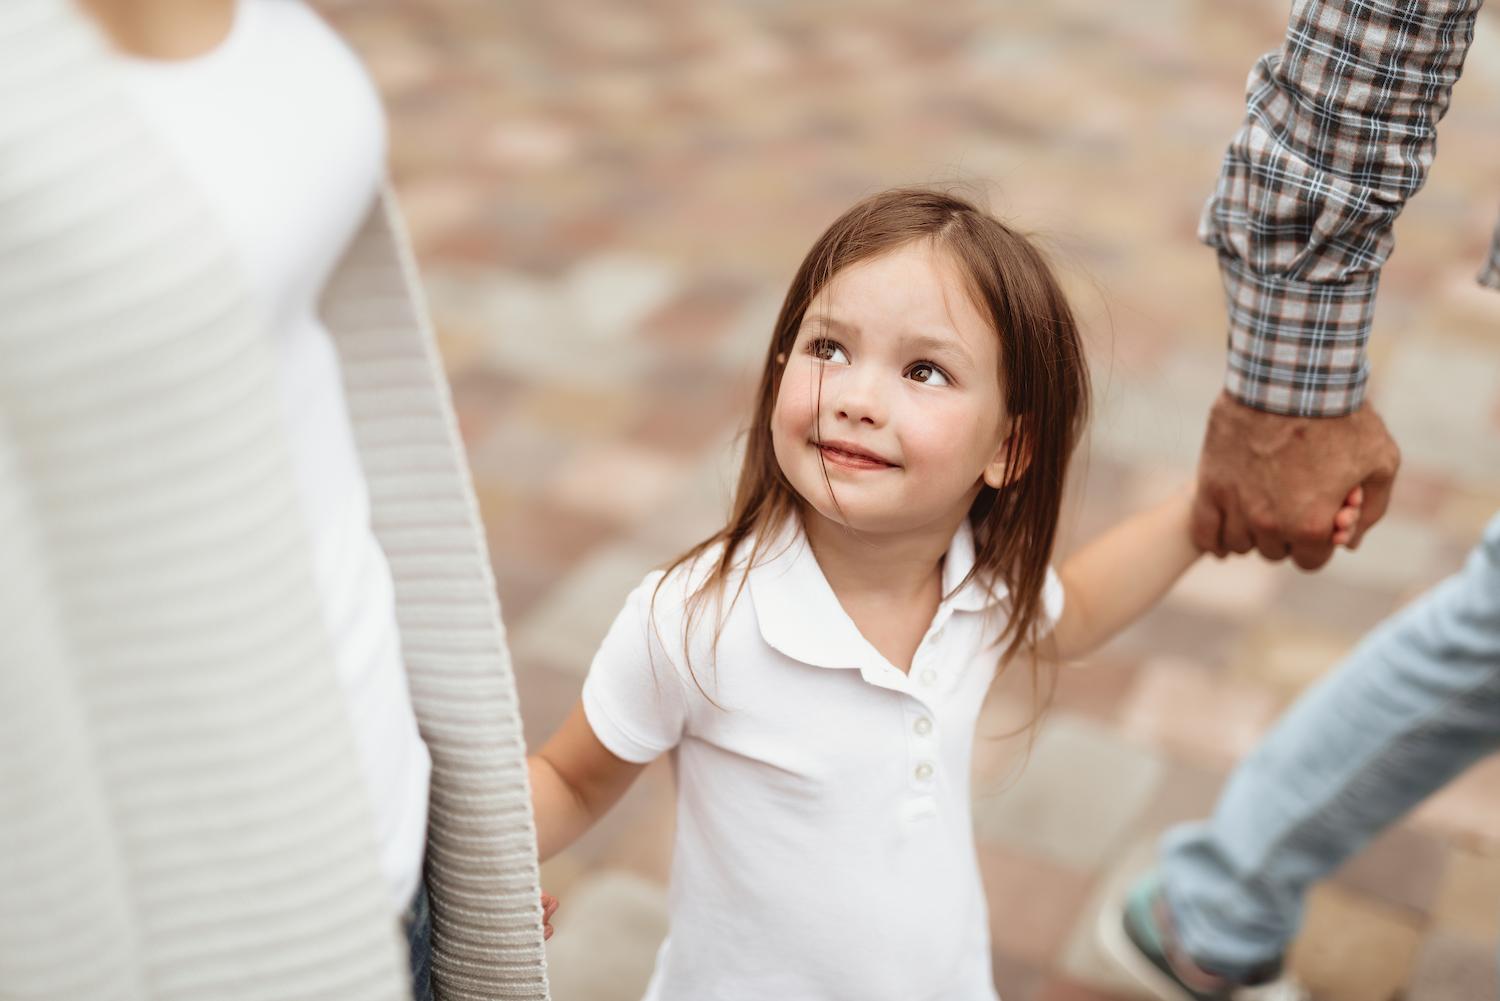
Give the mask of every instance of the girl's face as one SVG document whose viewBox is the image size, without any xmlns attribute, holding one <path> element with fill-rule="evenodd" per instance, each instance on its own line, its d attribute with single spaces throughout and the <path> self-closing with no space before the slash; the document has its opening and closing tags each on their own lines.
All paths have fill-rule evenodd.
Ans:
<svg viewBox="0 0 1500 1001">
<path fill-rule="evenodd" d="M 810 305 L 787 358 L 772 417 L 772 441 L 779 466 L 799 495 L 818 515 L 861 531 L 888 534 L 944 527 L 953 531 L 984 483 L 1001 486 L 1009 425 L 1000 384 L 997 334 L 968 299 L 960 273 L 947 254 L 922 239 L 838 272 Z"/>
</svg>

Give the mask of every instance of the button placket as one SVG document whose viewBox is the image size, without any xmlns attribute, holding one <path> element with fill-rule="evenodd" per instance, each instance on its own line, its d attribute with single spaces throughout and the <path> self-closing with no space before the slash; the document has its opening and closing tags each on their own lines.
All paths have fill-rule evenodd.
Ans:
<svg viewBox="0 0 1500 1001">
<path fill-rule="evenodd" d="M 906 720 L 907 728 L 906 740 L 911 780 L 918 790 L 927 793 L 936 772 L 937 765 L 936 742 L 933 736 L 935 726 L 932 706 L 919 699 L 914 699 L 910 705 Z"/>
<path fill-rule="evenodd" d="M 918 646 L 909 676 L 911 700 L 908 704 L 906 743 L 908 748 L 908 778 L 914 802 L 930 803 L 933 816 L 936 810 L 936 802 L 932 799 L 938 767 L 935 715 L 940 699 L 941 675 L 934 664 L 937 645 L 944 631 L 947 617 L 942 609 L 929 632 Z"/>
</svg>

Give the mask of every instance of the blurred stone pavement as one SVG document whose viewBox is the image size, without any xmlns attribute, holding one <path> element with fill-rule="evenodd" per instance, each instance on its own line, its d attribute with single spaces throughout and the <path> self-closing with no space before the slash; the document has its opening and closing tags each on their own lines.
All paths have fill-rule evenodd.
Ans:
<svg viewBox="0 0 1500 1001">
<path fill-rule="evenodd" d="M 856 198 L 897 183 L 959 183 L 1044 242 L 1064 272 L 1090 341 L 1099 402 L 1090 447 L 1077 466 L 1063 550 L 1191 475 L 1207 406 L 1220 384 L 1224 319 L 1213 254 L 1194 241 L 1197 217 L 1242 110 L 1243 81 L 1256 55 L 1280 41 L 1287 0 L 1057 0 L 1051 3 L 738 0 L 571 0 L 316 0 L 365 60 L 389 104 L 394 181 L 412 227 L 477 482 L 532 748 L 538 746 L 573 704 L 597 641 L 643 573 L 714 530 L 726 510 L 735 444 L 778 301 L 809 242 Z M 1486 14 L 1447 120 L 1431 181 L 1400 220 L 1374 334 L 1375 397 L 1406 456 L 1391 512 L 1364 547 L 1315 576 L 1247 560 L 1202 563 L 1159 610 L 1084 666 L 1067 672 L 1023 770 L 1026 738 L 998 736 L 1025 716 L 1030 694 L 1020 676 L 999 687 L 982 723 L 975 798 L 998 986 L 1005 1001 L 1100 1001 L 1131 996 L 1094 954 L 1092 916 L 1107 889 L 1147 862 L 1158 831 L 1207 811 L 1226 772 L 1284 707 L 1384 614 L 1457 566 L 1500 498 L 1500 297 L 1473 286 L 1500 200 L 1500 25 Z M 1431 801 L 1315 892 L 1292 962 L 1324 999 L 1462 1001 L 1495 996 L 1495 942 L 1500 914 L 1500 760 L 1489 760 Z M 563 899 L 549 953 L 557 1001 L 635 1001 L 662 933 L 672 810 L 671 775 L 659 762 L 596 831 L 544 868 L 545 886 Z"/>
</svg>

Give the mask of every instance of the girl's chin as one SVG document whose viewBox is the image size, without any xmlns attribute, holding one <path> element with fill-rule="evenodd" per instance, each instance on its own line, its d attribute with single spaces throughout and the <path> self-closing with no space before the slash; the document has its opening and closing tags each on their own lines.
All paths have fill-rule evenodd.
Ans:
<svg viewBox="0 0 1500 1001">
<path fill-rule="evenodd" d="M 830 498 L 825 484 L 819 482 L 820 494 L 815 501 L 810 501 L 806 494 L 800 495 L 804 518 L 815 517 L 825 524 L 874 535 L 890 535 L 931 532 L 937 526 L 952 523 L 955 528 L 967 510 L 967 502 L 948 507 L 934 506 L 928 510 L 908 497 L 895 497 L 851 488 L 834 480 L 834 487 L 837 505 Z"/>
<path fill-rule="evenodd" d="M 841 498 L 837 509 L 825 499 L 822 503 L 813 504 L 804 502 L 804 514 L 812 514 L 827 524 L 859 532 L 882 534 L 902 531 L 911 528 L 910 511 L 888 505 L 863 504 L 848 498 Z"/>
</svg>

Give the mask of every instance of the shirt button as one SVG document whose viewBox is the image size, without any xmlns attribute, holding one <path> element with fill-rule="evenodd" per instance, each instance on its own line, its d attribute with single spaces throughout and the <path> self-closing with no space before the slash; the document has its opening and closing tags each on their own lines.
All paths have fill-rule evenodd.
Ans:
<svg viewBox="0 0 1500 1001">
<path fill-rule="evenodd" d="M 925 762 L 918 764 L 914 772 L 915 778 L 919 781 L 926 781 L 931 778 L 933 771 L 932 764 Z"/>
<path fill-rule="evenodd" d="M 917 734 L 924 737 L 932 731 L 932 721 L 926 717 L 922 717 L 917 720 L 914 725 L 914 729 Z"/>
<path fill-rule="evenodd" d="M 929 668 L 922 671 L 919 677 L 920 684 L 931 687 L 936 681 L 936 672 Z"/>
</svg>

